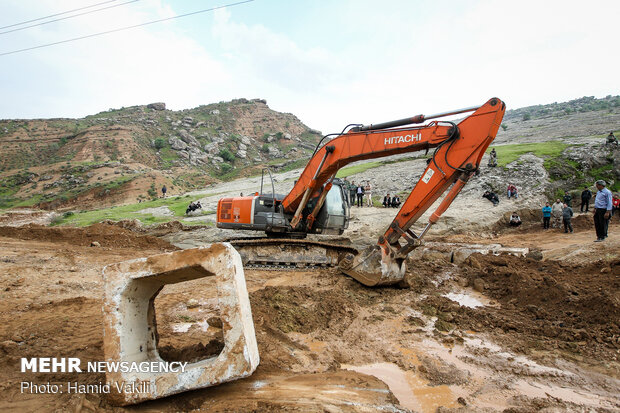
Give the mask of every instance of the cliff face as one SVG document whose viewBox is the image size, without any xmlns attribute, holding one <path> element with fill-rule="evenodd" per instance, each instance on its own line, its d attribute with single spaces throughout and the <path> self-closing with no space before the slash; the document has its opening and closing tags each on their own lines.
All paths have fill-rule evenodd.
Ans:
<svg viewBox="0 0 620 413">
<path fill-rule="evenodd" d="M 71 205 L 78 203 L 105 205 L 155 196 L 161 185 L 166 184 L 175 193 L 201 187 L 206 184 L 254 173 L 265 165 L 273 165 L 276 169 L 295 166 L 305 161 L 321 137 L 319 132 L 308 128 L 294 115 L 271 110 L 264 100 L 237 99 L 230 102 L 222 102 L 180 111 L 166 110 L 164 102 L 109 111 L 78 119 L 0 120 L 0 179 L 0 207 L 24 205 L 55 206 Z"/>
</svg>

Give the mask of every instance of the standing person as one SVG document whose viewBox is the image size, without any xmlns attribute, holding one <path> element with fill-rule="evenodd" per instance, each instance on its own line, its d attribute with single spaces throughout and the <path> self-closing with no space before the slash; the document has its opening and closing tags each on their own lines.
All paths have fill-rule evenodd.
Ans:
<svg viewBox="0 0 620 413">
<path fill-rule="evenodd" d="M 167 197 L 166 196 L 167 190 L 167 188 L 165 184 L 162 187 L 161 191 L 162 191 L 163 198 Z"/>
<path fill-rule="evenodd" d="M 620 208 L 620 199 L 618 195 L 617 194 L 613 196 L 612 201 L 612 216 L 617 214 L 617 213 Z"/>
<path fill-rule="evenodd" d="M 584 189 L 581 194 L 581 204 L 580 211 L 584 213 L 584 207 L 585 205 L 585 210 L 586 214 L 588 212 L 590 199 L 592 198 L 592 194 L 590 190 L 589 190 L 587 186 L 585 186 Z"/>
<path fill-rule="evenodd" d="M 494 148 L 490 151 L 488 165 L 490 167 L 496 167 L 497 165 L 497 154 Z"/>
<path fill-rule="evenodd" d="M 594 208 L 594 222 L 597 236 L 597 240 L 594 242 L 601 242 L 607 237 L 609 218 L 610 220 L 613 205 L 612 200 L 612 193 L 606 187 L 606 183 L 603 179 L 596 181 L 596 187 L 598 191 L 596 194 Z"/>
<path fill-rule="evenodd" d="M 555 228 L 560 228 L 561 226 L 563 209 L 563 205 L 559 198 L 552 206 L 552 212 L 553 222 L 552 227 Z"/>
<path fill-rule="evenodd" d="M 357 205 L 359 207 L 363 207 L 363 200 L 364 192 L 364 188 L 361 183 L 356 187 Z"/>
<path fill-rule="evenodd" d="M 563 196 L 564 203 L 565 203 L 569 206 L 573 205 L 572 204 L 572 197 L 569 192 L 570 191 L 566 191 L 564 197 Z"/>
<path fill-rule="evenodd" d="M 349 205 L 350 206 L 351 205 L 350 198 L 350 194 L 349 185 L 350 185 L 349 181 L 345 178 L 344 177 L 342 187 L 343 187 L 345 192 L 344 195 L 345 200 L 348 206 Z"/>
<path fill-rule="evenodd" d="M 348 189 L 349 189 L 350 205 L 351 207 L 355 205 L 356 201 L 357 187 L 354 182 L 355 181 L 351 181 L 351 182 Z"/>
<path fill-rule="evenodd" d="M 545 229 L 549 229 L 551 215 L 552 209 L 549 202 L 546 202 L 545 206 L 542 208 L 543 218 L 543 228 Z"/>
<path fill-rule="evenodd" d="M 571 224 L 571 219 L 573 215 L 573 213 L 572 208 L 565 203 L 563 205 L 563 211 L 562 215 L 564 228 L 564 233 L 568 233 L 570 229 L 570 233 L 573 233 L 573 228 Z"/>
<path fill-rule="evenodd" d="M 372 187 L 370 181 L 365 181 L 367 182 L 365 187 L 364 188 L 364 192 L 366 199 L 367 205 L 368 207 L 372 207 L 373 206 L 372 201 Z"/>
</svg>

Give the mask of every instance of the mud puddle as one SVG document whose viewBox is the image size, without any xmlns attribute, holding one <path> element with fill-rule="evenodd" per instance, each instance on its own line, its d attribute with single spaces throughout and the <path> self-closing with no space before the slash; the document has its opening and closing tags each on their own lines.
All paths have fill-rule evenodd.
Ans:
<svg viewBox="0 0 620 413">
<path fill-rule="evenodd" d="M 448 407 L 458 407 L 457 397 L 447 385 L 430 387 L 427 380 L 423 379 L 416 374 L 410 371 L 405 371 L 395 364 L 383 362 L 359 366 L 345 365 L 341 365 L 341 368 L 373 376 L 384 382 L 386 384 L 402 406 L 417 412 L 430 413 L 435 412 L 439 406 Z"/>
</svg>

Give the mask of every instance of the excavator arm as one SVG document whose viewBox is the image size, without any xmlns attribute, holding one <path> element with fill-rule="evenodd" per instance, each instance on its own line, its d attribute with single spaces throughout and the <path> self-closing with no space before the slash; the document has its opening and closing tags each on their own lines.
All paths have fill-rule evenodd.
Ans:
<svg viewBox="0 0 620 413">
<path fill-rule="evenodd" d="M 350 163 L 366 159 L 373 159 L 403 153 L 435 149 L 427 167 L 392 223 L 374 246 L 355 256 L 350 254 L 341 262 L 340 267 L 344 272 L 366 285 L 392 284 L 403 279 L 407 254 L 421 244 L 421 238 L 449 206 L 466 183 L 479 167 L 482 156 L 496 135 L 504 115 L 506 104 L 494 97 L 482 106 L 425 117 L 421 115 L 411 118 L 375 125 L 357 127 L 331 141 L 316 152 L 291 191 L 282 201 L 284 211 L 293 215 L 291 227 L 298 230 L 302 223 L 302 213 L 310 198 L 319 197 L 313 211 L 304 219 L 309 229 L 312 225 L 315 214 L 320 208 L 332 180 L 339 169 Z M 451 186 L 451 189 L 431 216 L 425 229 L 418 235 L 409 229 L 427 209 Z M 424 126 L 397 128 L 406 124 L 420 123 L 426 120 L 470 111 L 474 112 L 458 123 L 434 121 Z"/>
</svg>

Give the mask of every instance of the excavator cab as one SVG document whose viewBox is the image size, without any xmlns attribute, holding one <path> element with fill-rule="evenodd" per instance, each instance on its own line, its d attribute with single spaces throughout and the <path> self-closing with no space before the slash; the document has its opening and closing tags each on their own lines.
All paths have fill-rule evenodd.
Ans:
<svg viewBox="0 0 620 413">
<path fill-rule="evenodd" d="M 344 185 L 343 181 L 337 178 L 333 178 L 332 185 L 328 192 L 323 205 L 320 210 L 309 233 L 314 233 L 328 235 L 341 235 L 348 226 L 350 215 L 350 208 L 348 204 L 345 191 L 349 190 Z M 318 199 L 318 197 L 309 201 L 307 209 L 309 212 L 313 209 Z"/>
</svg>

